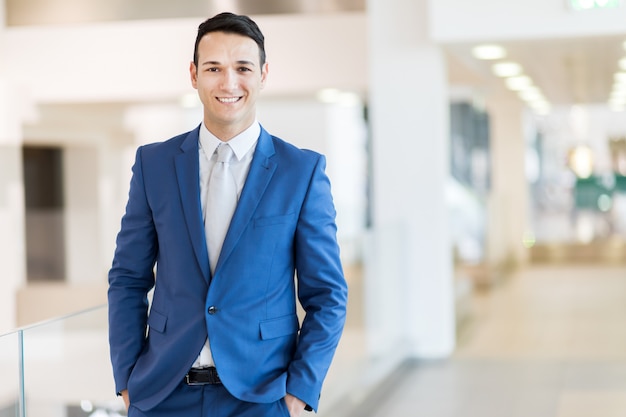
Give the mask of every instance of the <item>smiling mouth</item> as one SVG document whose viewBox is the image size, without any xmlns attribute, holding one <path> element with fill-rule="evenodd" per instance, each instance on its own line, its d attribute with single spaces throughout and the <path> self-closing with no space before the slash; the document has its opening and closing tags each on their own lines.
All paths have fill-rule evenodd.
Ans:
<svg viewBox="0 0 626 417">
<path fill-rule="evenodd" d="M 219 97 L 216 99 L 222 103 L 234 103 L 240 100 L 242 98 L 240 97 L 235 97 L 221 98 Z"/>
</svg>

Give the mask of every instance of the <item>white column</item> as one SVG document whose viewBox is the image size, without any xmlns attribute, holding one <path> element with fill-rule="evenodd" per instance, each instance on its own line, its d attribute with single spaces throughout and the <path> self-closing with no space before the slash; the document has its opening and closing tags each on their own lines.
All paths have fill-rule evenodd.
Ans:
<svg viewBox="0 0 626 417">
<path fill-rule="evenodd" d="M 5 0 L 0 0 L 0 156 L 0 262 L 2 269 L 0 276 L 0 335 L 16 327 L 16 294 L 18 287 L 22 285 L 25 280 L 25 267 L 24 204 L 22 174 L 22 154 L 21 149 L 22 137 L 21 133 L 19 107 L 16 95 L 13 87 L 4 77 L 3 56 L 4 56 Z"/>
<path fill-rule="evenodd" d="M 135 158 L 136 147 L 131 145 L 133 138 L 126 132 L 120 132 L 118 136 L 126 139 L 119 141 L 109 140 L 106 145 L 99 150 L 99 158 L 98 162 L 100 169 L 99 179 L 100 247 L 100 265 L 102 265 L 102 275 L 105 283 L 108 278 L 108 272 L 111 266 L 116 244 L 116 238 L 121 225 L 121 219 L 125 211 L 131 176 L 131 168 Z"/>
<path fill-rule="evenodd" d="M 515 98 L 497 98 L 487 104 L 490 117 L 492 188 L 488 202 L 486 259 L 488 264 L 496 272 L 522 265 L 528 261 L 528 251 L 523 245 L 524 234 L 527 230 L 528 220 L 528 184 L 525 177 L 524 156 L 526 152 L 523 118 L 523 104 Z"/>
<path fill-rule="evenodd" d="M 363 115 L 363 103 L 350 95 L 354 99 L 347 103 L 326 103 L 313 99 L 296 99 L 264 100 L 259 105 L 259 121 L 269 132 L 301 148 L 311 149 L 325 155 L 327 160 L 326 172 L 330 179 L 337 214 L 338 238 L 341 249 L 342 260 L 345 267 L 359 262 L 361 255 L 361 243 L 365 223 L 366 175 L 366 130 Z"/>
<path fill-rule="evenodd" d="M 22 171 L 22 159 L 20 117 L 15 111 L 14 102 L 15 96 L 11 87 L 7 81 L 0 77 L 0 135 L 0 262 L 2 269 L 0 276 L 0 335 L 16 327 L 16 296 L 17 290 L 25 281 L 25 238 L 24 215 L 24 201 Z"/>
<path fill-rule="evenodd" d="M 452 257 L 445 197 L 445 185 L 449 174 L 447 77 L 444 57 L 441 50 L 428 39 L 428 2 L 424 0 L 369 0 L 368 5 L 370 56 L 370 95 L 369 100 L 372 131 L 374 229 L 369 254 L 366 258 L 366 313 L 370 345 L 375 353 L 386 355 L 384 347 L 391 349 L 405 342 L 410 356 L 422 358 L 446 357 L 453 351 L 455 344 L 455 325 Z"/>
</svg>

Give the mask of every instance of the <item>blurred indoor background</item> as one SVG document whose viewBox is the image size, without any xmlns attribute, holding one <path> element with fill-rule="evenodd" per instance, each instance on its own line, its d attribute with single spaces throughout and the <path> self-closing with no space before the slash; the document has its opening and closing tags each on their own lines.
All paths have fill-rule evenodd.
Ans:
<svg viewBox="0 0 626 417">
<path fill-rule="evenodd" d="M 621 416 L 626 412 L 626 67 L 626 1 L 613 0 L 0 0 L 0 336 L 0 410 L 0 416 L 45 417 L 120 416 L 122 402 L 114 396 L 106 335 L 107 275 L 128 191 L 130 169 L 137 145 L 163 140 L 199 125 L 202 112 L 188 73 L 198 23 L 219 11 L 251 14 L 265 34 L 270 73 L 258 106 L 260 123 L 275 136 L 326 154 L 338 217 L 339 237 L 350 294 L 347 326 L 323 394 L 320 416 L 534 417 Z"/>
</svg>

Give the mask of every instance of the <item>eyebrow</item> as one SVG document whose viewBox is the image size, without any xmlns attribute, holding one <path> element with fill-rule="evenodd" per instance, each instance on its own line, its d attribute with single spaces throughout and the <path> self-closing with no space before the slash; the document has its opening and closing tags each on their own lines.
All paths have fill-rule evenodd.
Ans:
<svg viewBox="0 0 626 417">
<path fill-rule="evenodd" d="M 246 65 L 255 66 L 255 64 L 253 61 L 243 60 L 239 60 L 235 62 L 240 65 Z M 221 65 L 221 62 L 217 61 L 206 61 L 201 64 L 202 66 L 211 65 Z"/>
</svg>

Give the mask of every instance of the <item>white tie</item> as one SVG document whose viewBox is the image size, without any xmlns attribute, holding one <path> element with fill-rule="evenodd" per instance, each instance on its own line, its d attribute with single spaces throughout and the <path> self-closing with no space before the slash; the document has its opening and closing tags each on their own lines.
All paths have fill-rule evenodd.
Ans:
<svg viewBox="0 0 626 417">
<path fill-rule="evenodd" d="M 219 145 L 216 152 L 218 157 L 217 161 L 212 169 L 209 179 L 208 186 L 208 192 L 205 211 L 205 230 L 208 248 L 211 272 L 214 273 L 224 240 L 226 234 L 237 203 L 237 194 L 235 181 L 230 169 L 230 161 L 233 155 L 231 147 L 224 143 Z"/>
</svg>

